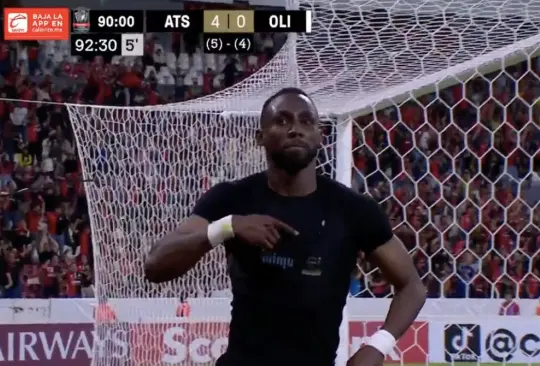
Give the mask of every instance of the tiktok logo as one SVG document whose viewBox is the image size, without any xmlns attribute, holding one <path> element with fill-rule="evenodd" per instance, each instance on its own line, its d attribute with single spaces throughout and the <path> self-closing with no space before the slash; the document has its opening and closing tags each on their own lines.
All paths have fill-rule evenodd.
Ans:
<svg viewBox="0 0 540 366">
<path fill-rule="evenodd" d="M 480 335 L 480 326 L 476 324 L 454 324 L 446 326 L 444 334 L 445 348 L 445 358 L 447 362 L 458 361 L 475 361 L 479 358 L 481 348 L 480 343 L 481 338 Z"/>
<path fill-rule="evenodd" d="M 473 333 L 470 331 L 468 327 L 462 327 L 461 330 L 461 334 L 457 334 L 453 337 L 452 342 L 452 348 L 458 352 L 458 353 L 468 348 L 469 338 L 473 338 Z"/>
</svg>

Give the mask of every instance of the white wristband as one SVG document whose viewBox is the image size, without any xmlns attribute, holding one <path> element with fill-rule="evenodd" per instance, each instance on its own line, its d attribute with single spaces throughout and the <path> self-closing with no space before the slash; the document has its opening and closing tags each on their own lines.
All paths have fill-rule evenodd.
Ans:
<svg viewBox="0 0 540 366">
<path fill-rule="evenodd" d="M 232 215 L 230 215 L 220 219 L 209 224 L 207 230 L 207 236 L 209 242 L 213 248 L 221 244 L 225 241 L 234 237 L 234 234 L 232 224 Z"/>
<path fill-rule="evenodd" d="M 396 340 L 392 334 L 385 330 L 381 329 L 372 335 L 366 343 L 366 345 L 370 346 L 376 349 L 380 352 L 385 356 L 392 352 L 396 343 Z"/>
</svg>

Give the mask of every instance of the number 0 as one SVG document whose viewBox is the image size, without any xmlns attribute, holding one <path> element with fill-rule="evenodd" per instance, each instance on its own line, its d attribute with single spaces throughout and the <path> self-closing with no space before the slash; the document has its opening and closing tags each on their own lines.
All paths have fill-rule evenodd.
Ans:
<svg viewBox="0 0 540 366">
<path fill-rule="evenodd" d="M 217 28 L 221 27 L 220 26 L 219 19 L 219 15 L 216 15 L 213 19 L 211 23 L 211 25 L 216 27 Z"/>
<path fill-rule="evenodd" d="M 238 15 L 237 18 L 237 27 L 240 28 L 244 28 L 246 24 L 246 19 L 244 15 Z"/>
</svg>

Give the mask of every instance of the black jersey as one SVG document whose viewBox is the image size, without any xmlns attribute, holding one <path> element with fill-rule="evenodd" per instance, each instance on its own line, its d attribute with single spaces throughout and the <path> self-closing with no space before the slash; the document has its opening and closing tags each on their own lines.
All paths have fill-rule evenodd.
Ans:
<svg viewBox="0 0 540 366">
<path fill-rule="evenodd" d="M 339 328 L 353 270 L 359 250 L 369 253 L 392 238 L 392 231 L 388 220 L 375 201 L 367 197 L 357 194 L 348 188 L 326 177 L 318 177 L 316 192 L 304 197 L 286 197 L 278 195 L 268 187 L 266 173 L 259 173 L 238 181 L 218 184 L 208 191 L 196 204 L 193 213 L 212 222 L 228 215 L 241 215 L 258 214 L 271 216 L 288 224 L 299 232 L 299 236 L 284 236 L 272 252 L 248 245 L 234 239 L 225 243 L 232 286 L 233 300 L 228 349 L 216 365 L 236 366 L 297 365 L 324 366 L 333 365 L 339 342 Z"/>
</svg>

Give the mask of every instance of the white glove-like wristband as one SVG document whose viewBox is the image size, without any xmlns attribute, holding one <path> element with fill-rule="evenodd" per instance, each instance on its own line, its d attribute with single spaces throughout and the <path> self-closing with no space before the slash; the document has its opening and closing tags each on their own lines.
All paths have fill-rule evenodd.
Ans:
<svg viewBox="0 0 540 366">
<path fill-rule="evenodd" d="M 209 224 L 207 230 L 207 234 L 208 240 L 212 247 L 214 248 L 229 239 L 234 238 L 234 234 L 232 224 L 232 215 L 230 215 L 220 219 Z"/>
<path fill-rule="evenodd" d="M 392 352 L 396 343 L 396 340 L 392 334 L 385 330 L 381 329 L 372 335 L 366 343 L 366 345 L 370 346 L 376 349 L 380 352 L 385 356 Z"/>
</svg>

